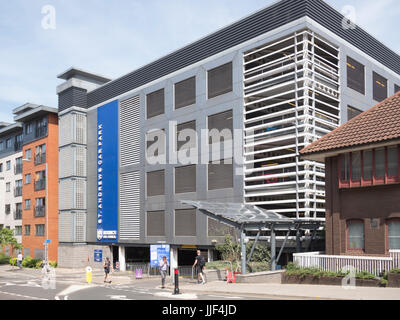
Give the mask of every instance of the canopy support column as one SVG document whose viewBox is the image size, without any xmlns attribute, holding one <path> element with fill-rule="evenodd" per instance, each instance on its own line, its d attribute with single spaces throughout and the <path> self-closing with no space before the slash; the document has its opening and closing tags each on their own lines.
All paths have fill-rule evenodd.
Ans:
<svg viewBox="0 0 400 320">
<path fill-rule="evenodd" d="M 271 226 L 271 236 L 270 234 L 271 242 L 271 270 L 274 271 L 276 270 L 276 242 L 275 227 L 273 223 Z"/>
<path fill-rule="evenodd" d="M 247 264 L 249 264 L 249 262 L 250 262 L 255 249 L 257 243 L 259 239 L 261 232 L 260 228 L 257 234 L 256 238 L 253 245 L 249 256 L 247 260 Z"/>
<path fill-rule="evenodd" d="M 241 232 L 241 237 L 240 241 L 241 247 L 241 264 L 242 274 L 246 274 L 246 252 L 245 235 L 246 237 L 245 231 L 242 225 Z"/>
</svg>

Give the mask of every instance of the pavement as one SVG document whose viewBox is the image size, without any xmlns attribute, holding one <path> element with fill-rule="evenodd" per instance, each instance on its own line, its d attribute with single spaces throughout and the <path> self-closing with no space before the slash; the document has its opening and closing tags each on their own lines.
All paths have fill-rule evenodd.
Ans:
<svg viewBox="0 0 400 320">
<path fill-rule="evenodd" d="M 195 280 L 184 278 L 180 278 L 179 283 L 179 289 L 182 294 L 181 299 L 191 299 L 191 297 L 202 297 L 205 299 L 212 297 L 225 297 L 250 299 L 309 300 L 400 300 L 400 288 L 376 288 L 364 287 L 344 288 L 340 286 L 307 285 L 285 284 L 252 284 L 237 283 L 233 284 L 222 281 L 209 282 L 205 284 L 197 284 Z M 174 288 L 173 277 L 167 277 L 166 284 L 165 294 L 160 292 L 160 276 L 144 276 L 143 279 L 136 279 L 134 272 L 113 272 L 111 275 L 112 285 L 104 284 L 104 273 L 100 270 L 94 270 L 92 282 L 91 286 L 98 287 L 108 287 L 108 290 L 114 290 L 111 294 L 116 295 L 115 290 L 124 290 L 129 293 L 142 294 L 144 299 L 147 299 L 145 294 L 146 290 L 155 296 L 161 298 L 169 298 Z M 87 287 L 85 269 L 70 269 L 56 268 L 57 284 L 73 286 Z M 16 278 L 29 280 L 40 279 L 42 275 L 41 270 L 29 269 L 18 270 L 18 268 L 9 266 L 0 266 L 0 282 L 8 278 L 12 280 Z M 93 293 L 97 292 L 94 288 Z"/>
</svg>

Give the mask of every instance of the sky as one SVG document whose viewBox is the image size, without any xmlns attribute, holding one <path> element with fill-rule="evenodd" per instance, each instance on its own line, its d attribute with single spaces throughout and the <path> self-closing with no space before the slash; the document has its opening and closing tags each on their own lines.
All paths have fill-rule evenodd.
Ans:
<svg viewBox="0 0 400 320">
<path fill-rule="evenodd" d="M 275 2 L 275 0 L 98 0 L 21 0 L 4 1 L 0 2 L 0 121 L 13 122 L 12 109 L 29 102 L 57 107 L 56 87 L 64 81 L 56 77 L 72 66 L 112 78 L 117 78 L 162 56 L 169 53 Z M 400 30 L 400 0 L 325 0 L 339 11 L 346 10 L 347 6 L 354 8 L 356 23 L 400 55 L 400 37 L 397 30 Z M 41 11 L 49 4 L 55 9 L 55 28 L 44 28 L 43 23 L 48 26 L 53 20 L 48 20 L 50 11 Z"/>
</svg>

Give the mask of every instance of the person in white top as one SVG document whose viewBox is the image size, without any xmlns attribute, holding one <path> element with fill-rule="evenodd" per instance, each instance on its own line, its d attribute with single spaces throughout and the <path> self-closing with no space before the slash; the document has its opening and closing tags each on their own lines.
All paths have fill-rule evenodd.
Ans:
<svg viewBox="0 0 400 320">
<path fill-rule="evenodd" d="M 161 288 L 164 289 L 165 287 L 165 281 L 167 274 L 169 265 L 168 267 L 168 263 L 167 258 L 168 257 L 164 256 L 162 262 L 160 264 L 160 271 L 162 284 Z"/>
<path fill-rule="evenodd" d="M 22 267 L 22 263 L 23 259 L 22 253 L 20 252 L 17 257 L 17 262 L 18 266 L 21 270 Z"/>
</svg>

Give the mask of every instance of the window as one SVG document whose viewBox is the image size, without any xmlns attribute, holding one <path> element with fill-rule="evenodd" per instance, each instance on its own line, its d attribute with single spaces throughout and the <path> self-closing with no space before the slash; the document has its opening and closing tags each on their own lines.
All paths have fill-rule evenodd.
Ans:
<svg viewBox="0 0 400 320">
<path fill-rule="evenodd" d="M 364 65 L 349 57 L 347 57 L 347 86 L 352 89 L 362 94 L 365 94 L 365 69 Z"/>
<path fill-rule="evenodd" d="M 347 109 L 348 121 L 349 121 L 357 116 L 363 112 L 363 111 L 350 106 L 348 106 Z"/>
<path fill-rule="evenodd" d="M 196 209 L 182 209 L 180 210 L 175 210 L 175 236 L 196 236 Z"/>
<path fill-rule="evenodd" d="M 381 179 L 385 177 L 385 149 L 383 148 L 378 148 L 380 149 L 375 149 L 375 178 L 380 179 Z"/>
<path fill-rule="evenodd" d="M 3 172 L 3 163 L 0 163 L 0 173 Z"/>
<path fill-rule="evenodd" d="M 400 86 L 399 86 L 395 84 L 394 87 L 394 91 L 395 93 L 400 92 Z"/>
<path fill-rule="evenodd" d="M 11 212 L 11 205 L 10 204 L 6 204 L 5 207 L 5 212 L 6 214 L 10 214 Z"/>
<path fill-rule="evenodd" d="M 350 155 L 347 153 L 341 155 L 341 181 L 349 181 L 350 175 Z"/>
<path fill-rule="evenodd" d="M 21 236 L 22 234 L 22 226 L 15 226 L 15 236 Z"/>
<path fill-rule="evenodd" d="M 36 229 L 36 236 L 44 236 L 45 234 L 45 225 L 43 224 L 39 224 L 41 225 L 35 225 Z"/>
<path fill-rule="evenodd" d="M 228 111 L 224 112 L 214 115 L 209 116 L 208 119 L 209 140 L 209 144 L 210 144 L 218 142 L 222 142 L 221 141 L 219 136 L 217 141 L 214 136 L 213 131 L 217 130 L 220 134 L 224 131 L 228 134 L 229 131 L 229 135 L 223 135 L 224 137 L 224 141 L 232 140 L 233 136 L 233 115 L 232 110 Z"/>
<path fill-rule="evenodd" d="M 30 210 L 31 208 L 31 200 L 30 199 L 26 199 L 25 202 L 25 210 Z"/>
<path fill-rule="evenodd" d="M 177 151 L 185 150 L 189 149 L 196 148 L 197 144 L 197 142 L 195 138 L 196 136 L 196 121 L 192 121 L 177 125 L 176 140 Z M 184 131 L 185 130 L 189 130 L 187 135 Z"/>
<path fill-rule="evenodd" d="M 25 177 L 25 183 L 26 185 L 31 183 L 31 174 L 26 174 Z"/>
<path fill-rule="evenodd" d="M 23 181 L 21 180 L 16 180 L 15 183 L 15 197 L 23 196 L 22 195 L 22 189 Z"/>
<path fill-rule="evenodd" d="M 45 182 L 47 181 L 45 180 L 46 172 L 44 171 L 38 171 L 37 173 L 36 171 L 35 183 L 34 187 L 35 191 L 44 190 L 46 186 Z"/>
<path fill-rule="evenodd" d="M 46 162 L 46 145 L 44 144 L 41 145 L 36 147 L 35 152 L 35 165 L 37 165 L 42 164 Z"/>
<path fill-rule="evenodd" d="M 24 226 L 25 232 L 25 236 L 30 236 L 30 225 L 26 225 Z"/>
<path fill-rule="evenodd" d="M 363 179 L 366 180 L 372 180 L 372 176 L 373 172 L 372 167 L 373 169 L 373 155 L 372 150 L 366 150 L 364 151 L 363 152 Z"/>
<path fill-rule="evenodd" d="M 364 249 L 364 222 L 360 221 L 349 221 L 348 224 L 348 248 L 351 249 Z"/>
<path fill-rule="evenodd" d="M 28 135 L 32 133 L 33 133 L 33 123 L 31 122 L 25 125 L 25 134 Z"/>
<path fill-rule="evenodd" d="M 353 152 L 352 155 L 352 180 L 355 181 L 360 181 L 361 177 L 361 152 Z"/>
<path fill-rule="evenodd" d="M 36 132 L 35 136 L 37 137 L 41 137 L 47 135 L 47 117 L 45 117 L 40 120 L 36 121 Z"/>
<path fill-rule="evenodd" d="M 7 161 L 6 164 L 6 169 L 7 171 L 11 170 L 11 161 Z"/>
<path fill-rule="evenodd" d="M 23 136 L 24 135 L 20 134 L 15 137 L 15 150 L 20 150 L 22 149 L 23 141 Z"/>
<path fill-rule="evenodd" d="M 208 99 L 210 99 L 218 96 L 232 91 L 233 89 L 232 61 L 228 63 L 208 71 Z"/>
<path fill-rule="evenodd" d="M 379 102 L 380 102 L 387 98 L 388 94 L 387 89 L 387 79 L 386 79 L 375 72 L 373 72 L 373 99 Z"/>
<path fill-rule="evenodd" d="M 147 196 L 149 197 L 153 196 L 164 195 L 165 193 L 165 185 L 164 180 L 165 174 L 164 170 L 159 170 L 161 171 L 157 171 L 149 172 L 147 174 Z"/>
<path fill-rule="evenodd" d="M 398 150 L 397 146 L 390 146 L 392 147 L 388 147 L 387 151 L 388 163 L 388 177 L 397 177 L 398 175 L 398 161 L 399 163 L 398 154 Z"/>
<path fill-rule="evenodd" d="M 175 84 L 175 109 L 183 108 L 184 107 L 195 104 L 196 102 L 196 79 L 197 78 L 194 77 L 190 78 Z"/>
<path fill-rule="evenodd" d="M 175 168 L 175 193 L 178 194 L 183 193 L 196 192 L 196 165 L 189 165 L 191 166 L 187 166 L 179 167 Z"/>
<path fill-rule="evenodd" d="M 233 164 L 222 163 L 222 159 L 220 164 L 216 164 L 210 163 L 208 166 L 208 190 L 213 190 L 229 188 L 233 188 Z"/>
<path fill-rule="evenodd" d="M 165 212 L 163 211 L 151 211 L 147 212 L 147 236 L 165 236 Z"/>
<path fill-rule="evenodd" d="M 7 149 L 12 148 L 12 140 L 11 139 L 7 139 L 6 142 L 6 147 Z"/>
<path fill-rule="evenodd" d="M 7 182 L 6 185 L 6 192 L 10 192 L 11 186 L 10 182 Z"/>
<path fill-rule="evenodd" d="M 163 114 L 164 114 L 165 103 L 164 98 L 164 89 L 163 89 L 156 91 L 147 95 L 147 119 Z"/>
<path fill-rule="evenodd" d="M 5 149 L 5 145 L 4 141 L 0 141 L 0 151 L 3 151 Z"/>
<path fill-rule="evenodd" d="M 25 158 L 28 160 L 32 159 L 31 158 L 31 149 L 27 149 L 25 152 Z"/>
<path fill-rule="evenodd" d="M 388 239 L 389 249 L 393 250 L 400 249 L 400 221 L 390 221 L 388 224 Z"/>
</svg>

